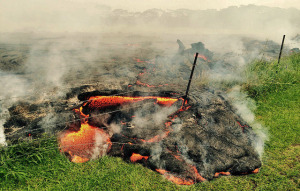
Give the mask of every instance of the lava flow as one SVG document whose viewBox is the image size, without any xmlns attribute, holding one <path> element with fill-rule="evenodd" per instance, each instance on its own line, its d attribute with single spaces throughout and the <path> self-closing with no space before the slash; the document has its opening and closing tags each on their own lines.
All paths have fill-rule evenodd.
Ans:
<svg viewBox="0 0 300 191">
<path fill-rule="evenodd" d="M 183 185 L 191 185 L 195 183 L 192 179 L 184 179 L 171 174 L 172 173 L 168 173 L 170 172 L 162 169 L 157 169 L 155 170 L 166 177 L 164 178 L 166 178 L 170 181 L 176 184 Z"/>
<path fill-rule="evenodd" d="M 150 156 L 143 156 L 139 154 L 135 153 L 134 152 L 130 158 L 131 163 L 132 162 L 136 162 L 143 159 L 147 160 L 149 157 Z"/>
<path fill-rule="evenodd" d="M 109 107 L 117 107 L 125 104 L 138 102 L 145 100 L 154 100 L 154 103 L 165 106 L 170 106 L 180 99 L 176 98 L 172 98 L 153 96 L 141 96 L 137 97 L 123 96 L 91 96 L 89 100 L 82 105 L 79 109 L 74 109 L 75 113 L 79 114 L 81 121 L 81 125 L 78 131 L 68 131 L 60 136 L 59 140 L 61 151 L 65 153 L 69 156 L 71 161 L 77 163 L 85 162 L 93 158 L 97 157 L 102 156 L 107 153 L 111 145 L 110 138 L 107 132 L 100 128 L 93 126 L 89 124 L 89 114 L 82 113 L 83 107 L 87 106 L 91 109 L 96 109 L 100 110 Z M 155 136 L 148 140 L 141 139 L 141 141 L 146 142 L 157 142 L 161 140 L 167 136 L 169 132 L 165 132 L 167 133 L 162 136 Z M 135 162 L 136 158 L 131 161 Z"/>
<path fill-rule="evenodd" d="M 160 104 L 158 105 L 170 106 L 180 99 L 178 98 L 159 97 L 157 96 L 143 96 L 145 97 L 140 96 L 136 97 L 124 96 L 93 96 L 89 98 L 88 103 L 88 107 L 91 109 L 102 109 L 108 107 L 113 107 L 120 106 L 125 104 L 137 102 L 145 100 L 150 100 L 152 99 L 156 101 L 155 103 Z"/>
<path fill-rule="evenodd" d="M 59 141 L 61 152 L 65 153 L 69 157 L 71 162 L 78 163 L 88 162 L 91 158 L 96 158 L 105 155 L 110 148 L 111 144 L 109 136 L 104 130 L 97 127 L 91 126 L 88 122 L 89 115 L 85 115 L 82 111 L 82 107 L 78 108 L 80 109 L 75 109 L 75 113 L 79 114 L 81 121 L 81 125 L 78 131 L 73 131 L 69 130 L 64 133 L 59 137 Z"/>
<path fill-rule="evenodd" d="M 109 149 L 110 141 L 108 134 L 106 134 L 103 130 L 96 127 L 90 126 L 87 122 L 83 122 L 85 123 L 82 123 L 79 131 L 72 132 L 68 132 L 64 134 L 60 137 L 60 144 L 61 152 L 63 152 L 70 156 L 70 160 L 73 162 L 78 163 L 85 162 L 89 160 L 94 157 L 99 157 L 97 156 L 92 156 L 95 155 L 94 149 L 102 151 L 98 153 L 96 153 L 100 156 L 104 155 L 108 150 Z"/>
<path fill-rule="evenodd" d="M 189 185 L 208 180 L 224 175 L 257 173 L 261 164 L 258 154 L 249 143 L 254 135 L 251 131 L 251 127 L 230 109 L 233 108 L 221 97 L 209 92 L 193 96 L 194 102 L 185 100 L 184 106 L 182 97 L 176 99 L 174 92 L 161 92 L 157 95 L 165 96 L 150 96 L 144 92 L 135 92 L 131 94 L 122 96 L 106 93 L 93 92 L 79 96 L 85 102 L 73 112 L 79 117 L 77 122 L 70 125 L 69 130 L 62 134 L 59 139 L 61 152 L 65 153 L 72 162 L 79 163 L 106 155 L 121 157 L 126 161 L 134 163 L 139 163 L 159 173 L 172 182 L 182 185 Z M 199 102 L 206 105 L 197 105 Z"/>
</svg>

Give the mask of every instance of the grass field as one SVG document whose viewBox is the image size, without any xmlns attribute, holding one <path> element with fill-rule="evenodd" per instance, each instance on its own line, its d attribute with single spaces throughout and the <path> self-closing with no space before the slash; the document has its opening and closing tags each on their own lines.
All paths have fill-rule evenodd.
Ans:
<svg viewBox="0 0 300 191">
<path fill-rule="evenodd" d="M 300 108 L 300 72 L 299 68 L 300 62 L 300 53 L 282 59 L 279 68 L 276 61 L 272 62 L 257 61 L 252 63 L 246 72 L 249 80 L 243 86 L 244 90 L 248 92 L 250 96 L 256 100 L 257 104 L 257 108 L 255 112 L 257 120 L 268 128 L 269 139 L 266 143 L 263 158 L 263 165 L 258 174 L 254 174 L 241 176 L 224 176 L 209 182 L 200 183 L 190 186 L 182 186 L 176 185 L 168 181 L 158 174 L 138 164 L 130 164 L 125 162 L 121 159 L 106 156 L 100 159 L 81 164 L 70 163 L 65 156 L 61 155 L 57 147 L 57 143 L 55 138 L 47 137 L 32 141 L 22 143 L 1 149 L 0 164 L 0 190 L 47 190 L 172 190 L 176 189 L 181 190 L 300 190 L 300 128 L 299 124 Z"/>
</svg>

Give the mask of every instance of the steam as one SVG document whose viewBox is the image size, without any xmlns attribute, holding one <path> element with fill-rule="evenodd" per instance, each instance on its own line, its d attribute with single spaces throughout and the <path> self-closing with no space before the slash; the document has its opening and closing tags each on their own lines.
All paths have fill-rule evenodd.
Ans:
<svg viewBox="0 0 300 191">
<path fill-rule="evenodd" d="M 157 165 L 158 163 L 158 167 L 164 169 L 165 167 L 164 161 L 160 160 L 161 155 L 163 151 L 162 144 L 161 142 L 154 144 L 151 148 L 151 157 L 152 155 L 151 160 L 153 160 Z"/>
<path fill-rule="evenodd" d="M 237 110 L 237 114 L 239 114 L 253 129 L 257 136 L 252 137 L 252 143 L 254 147 L 260 156 L 261 157 L 262 157 L 264 150 L 264 144 L 268 139 L 268 133 L 266 127 L 263 127 L 257 120 L 256 122 L 255 116 L 253 112 L 256 108 L 255 101 L 248 98 L 246 94 L 242 92 L 241 93 L 241 89 L 238 85 L 232 89 L 232 90 L 228 95 L 232 100 L 234 106 Z"/>
<path fill-rule="evenodd" d="M 4 126 L 3 128 L 4 120 L 0 120 L 0 146 L 6 146 L 7 145 L 5 136 L 4 131 Z"/>
<path fill-rule="evenodd" d="M 0 75 L 1 79 L 0 84 L 1 89 L 0 94 L 0 145 L 6 145 L 6 141 L 5 137 L 3 124 L 5 123 L 6 119 L 8 116 L 8 112 L 7 110 L 11 104 L 12 104 L 18 100 L 22 97 L 26 95 L 26 91 L 27 85 L 26 80 L 23 79 L 17 75 L 8 73 L 1 71 L 0 70 Z"/>
<path fill-rule="evenodd" d="M 105 156 L 108 150 L 109 146 L 107 142 L 107 138 L 103 132 L 100 133 L 99 131 L 95 131 L 95 142 L 93 150 L 92 149 L 92 154 L 91 159 L 96 159 L 100 157 Z"/>
<path fill-rule="evenodd" d="M 135 116 L 132 121 L 133 127 L 134 125 L 133 132 L 137 135 L 143 135 L 143 133 L 147 132 L 147 128 L 152 129 L 159 128 L 164 122 L 168 120 L 168 116 L 174 113 L 178 109 L 176 106 L 166 107 L 157 106 L 153 108 L 153 106 L 145 105 L 142 108 L 135 111 L 134 116 Z M 163 134 L 163 132 L 160 133 Z"/>
<path fill-rule="evenodd" d="M 21 97 L 26 95 L 27 94 L 26 89 L 28 88 L 28 84 L 24 78 L 18 75 L 14 74 L 10 74 L 9 72 L 5 72 L 0 70 L 0 75 L 1 79 L 0 84 L 1 89 L 0 96 L 0 100 L 11 101 L 13 101 L 12 102 L 17 100 Z"/>
</svg>

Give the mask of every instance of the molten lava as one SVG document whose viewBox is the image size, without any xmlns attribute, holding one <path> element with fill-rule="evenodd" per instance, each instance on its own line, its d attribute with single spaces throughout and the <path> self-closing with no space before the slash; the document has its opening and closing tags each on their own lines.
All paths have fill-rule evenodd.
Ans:
<svg viewBox="0 0 300 191">
<path fill-rule="evenodd" d="M 149 157 L 150 156 L 143 156 L 139 154 L 135 153 L 134 152 L 130 158 L 131 163 L 132 162 L 136 162 L 143 159 L 147 160 Z"/>
<path fill-rule="evenodd" d="M 166 177 L 164 178 L 166 178 L 170 181 L 176 184 L 183 185 L 191 185 L 195 183 L 192 179 L 185 179 L 177 177 L 169 173 L 170 172 L 162 169 L 157 169 L 155 170 Z"/>
<path fill-rule="evenodd" d="M 92 96 L 78 108 L 74 110 L 76 114 L 80 116 L 80 125 L 73 123 L 68 131 L 60 136 L 59 140 L 61 152 L 70 157 L 70 161 L 77 163 L 82 163 L 94 158 L 108 154 L 114 156 L 121 156 L 129 160 L 134 163 L 139 162 L 148 167 L 157 171 L 169 180 L 176 184 L 185 185 L 191 185 L 221 175 L 226 175 L 235 174 L 229 169 L 221 169 L 225 172 L 216 172 L 209 177 L 208 175 L 201 176 L 198 170 L 204 168 L 196 162 L 198 158 L 189 162 L 186 161 L 186 153 L 183 154 L 176 144 L 181 144 L 179 140 L 174 139 L 179 127 L 178 123 L 184 116 L 182 112 L 193 111 L 192 106 L 188 104 L 187 100 L 179 98 L 152 96 Z M 148 101 L 154 105 L 157 104 L 164 107 L 169 107 L 175 104 L 181 107 L 164 117 L 165 118 L 161 125 L 153 124 L 153 130 L 151 130 L 151 125 L 145 126 L 150 128 L 136 136 L 135 132 L 141 131 L 140 126 L 132 119 L 138 119 L 138 115 L 135 115 L 135 110 L 123 110 L 118 107 L 128 105 L 139 102 L 143 103 L 143 101 Z M 160 156 L 163 163 L 158 162 L 152 158 L 151 151 L 152 145 L 159 143 L 168 145 L 164 150 Z M 109 117 L 104 120 L 99 119 L 98 111 L 103 111 L 104 115 L 107 109 Z M 111 131 L 112 124 L 120 127 L 121 131 L 117 133 Z M 248 126 L 242 122 L 236 121 L 237 127 L 243 128 Z M 145 113 L 150 116 L 156 112 L 156 110 L 150 111 L 146 110 Z M 160 164 L 168 164 L 169 166 L 162 168 Z M 257 173 L 258 169 L 246 173 Z M 193 114 L 187 119 L 194 119 Z M 167 141 L 175 141 L 175 144 Z M 148 153 L 143 155 L 138 153 Z M 110 114 L 115 112 L 117 114 Z M 152 119 L 151 117 L 146 119 Z"/>
<path fill-rule="evenodd" d="M 120 106 L 125 104 L 137 102 L 145 100 L 151 100 L 151 99 L 155 100 L 157 104 L 166 106 L 170 106 L 180 99 L 176 98 L 161 97 L 155 96 L 147 96 L 141 97 L 143 96 L 138 97 L 120 96 L 92 96 L 94 97 L 90 97 L 88 102 L 89 104 L 88 108 L 93 108 L 93 109 L 97 108 L 98 109 L 102 109 L 108 107 L 116 106 Z"/>
<path fill-rule="evenodd" d="M 89 160 L 93 157 L 96 149 L 97 151 L 97 155 L 101 156 L 107 153 L 111 145 L 110 137 L 104 130 L 89 124 L 88 119 L 90 118 L 89 114 L 84 114 L 82 110 L 87 104 L 89 108 L 95 109 L 96 108 L 100 110 L 107 107 L 112 107 L 120 106 L 126 104 L 133 103 L 145 100 L 154 100 L 154 103 L 165 106 L 170 106 L 182 98 L 173 98 L 153 96 L 136 97 L 122 96 L 93 96 L 78 109 L 74 109 L 75 113 L 79 115 L 81 120 L 81 125 L 78 131 L 70 130 L 63 134 L 59 139 L 61 151 L 69 155 L 72 162 L 79 163 L 85 162 Z M 167 130 L 164 135 L 157 135 L 150 139 L 146 140 L 141 139 L 142 142 L 157 142 L 165 138 L 169 133 Z M 148 159 L 148 157 L 139 155 L 134 153 L 133 157 L 131 161 L 135 162 L 142 159 Z M 127 123 L 121 122 L 122 125 Z M 172 125 L 167 123 L 165 124 Z"/>
<path fill-rule="evenodd" d="M 231 175 L 230 172 L 216 172 L 214 176 L 216 178 L 220 176 L 218 175 L 223 175 L 227 176 Z"/>
<path fill-rule="evenodd" d="M 109 148 L 110 144 L 110 139 L 108 135 L 104 131 L 104 130 L 92 126 L 85 122 L 86 123 L 82 123 L 79 131 L 69 132 L 66 133 L 61 136 L 59 140 L 61 151 L 62 152 L 69 154 L 71 162 L 80 163 L 88 161 L 94 154 L 95 149 L 100 149 L 100 153 L 97 154 L 101 156 L 105 154 Z M 101 139 L 100 142 L 96 139 Z"/>
</svg>

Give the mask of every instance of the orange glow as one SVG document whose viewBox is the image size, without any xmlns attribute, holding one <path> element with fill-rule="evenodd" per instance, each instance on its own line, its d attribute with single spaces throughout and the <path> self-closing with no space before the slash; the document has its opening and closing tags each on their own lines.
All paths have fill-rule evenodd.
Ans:
<svg viewBox="0 0 300 191">
<path fill-rule="evenodd" d="M 136 62 L 141 63 L 146 62 L 139 59 L 134 59 Z"/>
<path fill-rule="evenodd" d="M 190 108 L 192 107 L 190 106 L 186 106 L 188 107 L 182 106 L 179 111 L 182 112 L 182 111 L 186 111 Z"/>
<path fill-rule="evenodd" d="M 191 185 L 195 183 L 192 179 L 183 179 L 170 174 L 166 174 L 165 177 L 169 180 L 176 184 L 183 185 Z"/>
<path fill-rule="evenodd" d="M 194 171 L 196 176 L 196 180 L 200 181 L 204 181 L 207 179 L 204 178 L 199 174 L 197 169 L 196 166 L 194 166 L 192 167 Z"/>
<path fill-rule="evenodd" d="M 156 169 L 156 171 L 160 173 L 161 174 L 162 174 L 170 181 L 171 181 L 176 184 L 183 185 L 191 185 L 195 183 L 192 179 L 186 179 L 180 178 L 168 173 L 170 171 L 168 171 L 161 169 Z"/>
<path fill-rule="evenodd" d="M 221 175 L 225 175 L 229 176 L 230 174 L 230 172 L 220 172 Z"/>
<path fill-rule="evenodd" d="M 202 58 L 203 60 L 207 61 L 207 59 L 204 55 L 198 54 L 198 58 Z M 194 54 L 194 58 L 196 55 L 197 54 Z"/>
<path fill-rule="evenodd" d="M 166 132 L 162 135 L 157 135 L 152 138 L 148 140 L 144 140 L 142 139 L 141 138 L 142 142 L 146 142 L 151 143 L 158 142 L 165 138 L 166 137 L 167 137 L 170 132 L 171 131 L 168 131 Z"/>
<path fill-rule="evenodd" d="M 169 173 L 170 172 L 163 169 L 157 169 L 155 170 L 161 174 L 163 174 L 166 178 L 174 183 L 182 185 L 190 185 L 195 183 L 196 182 L 192 179 L 185 179 L 177 177 Z M 207 180 L 201 176 L 198 172 L 198 171 L 195 166 L 192 166 L 193 171 L 194 169 L 195 177 L 195 181 L 196 179 L 198 183 L 199 182 L 201 181 L 202 182 Z"/>
<path fill-rule="evenodd" d="M 157 103 L 161 105 L 165 105 L 170 106 L 176 102 L 177 101 L 179 100 L 177 98 L 173 98 L 161 97 L 157 97 Z"/>
<path fill-rule="evenodd" d="M 170 172 L 162 169 L 157 169 L 155 170 L 161 174 L 164 174 L 168 172 Z"/>
<path fill-rule="evenodd" d="M 83 163 L 89 161 L 89 159 L 87 158 L 83 158 L 79 156 L 76 155 L 75 154 L 71 160 L 71 162 L 78 163 Z"/>
<path fill-rule="evenodd" d="M 230 172 L 216 172 L 214 176 L 216 178 L 220 176 L 218 175 L 222 175 L 229 176 L 230 174 Z"/>
<path fill-rule="evenodd" d="M 165 122 L 165 126 L 168 127 L 170 127 L 172 124 L 172 122 Z"/>
<path fill-rule="evenodd" d="M 156 100 L 156 104 L 157 103 L 161 105 L 171 106 L 173 104 L 177 101 L 178 101 L 178 98 L 159 97 L 155 96 L 136 97 L 122 96 L 92 96 L 94 97 L 90 97 L 89 100 L 90 104 L 89 107 L 94 108 L 99 108 L 99 109 L 112 106 L 119 106 L 123 104 L 138 102 L 140 101 L 152 99 Z"/>
<path fill-rule="evenodd" d="M 139 154 L 135 153 L 134 152 L 130 158 L 131 163 L 132 162 L 136 162 L 136 161 L 144 159 L 146 160 L 150 157 L 148 156 L 143 156 Z"/>
<path fill-rule="evenodd" d="M 83 123 L 82 123 L 79 131 L 73 132 L 68 132 L 62 135 L 59 140 L 61 152 L 65 152 L 70 154 L 72 163 L 73 162 L 84 162 L 88 161 L 91 157 L 96 146 L 96 135 L 102 137 L 100 138 L 104 140 L 103 145 L 107 143 L 107 150 L 101 152 L 106 152 L 108 151 L 111 144 L 109 136 L 103 130 L 96 127 L 90 125 L 86 122 L 85 122 Z M 103 154 L 105 153 L 101 153 L 99 154 Z"/>
<path fill-rule="evenodd" d="M 74 109 L 75 113 L 79 115 L 82 123 L 86 122 L 87 118 L 88 120 L 89 115 L 85 115 L 82 111 L 83 107 L 78 108 L 80 109 Z"/>
<path fill-rule="evenodd" d="M 259 172 L 259 168 L 256 169 L 250 172 L 246 172 L 240 174 L 242 175 L 247 175 L 253 173 L 255 174 Z"/>
<path fill-rule="evenodd" d="M 249 127 L 246 125 L 240 125 L 242 124 L 238 121 L 236 121 L 240 127 L 244 128 L 245 127 Z"/>
<path fill-rule="evenodd" d="M 168 148 L 167 151 L 178 160 L 181 161 L 183 161 L 180 155 L 176 155 L 172 153 L 172 150 L 171 152 Z M 181 152 L 177 151 L 178 154 L 181 154 L 179 153 Z"/>
</svg>

